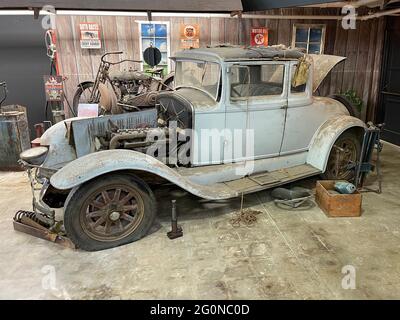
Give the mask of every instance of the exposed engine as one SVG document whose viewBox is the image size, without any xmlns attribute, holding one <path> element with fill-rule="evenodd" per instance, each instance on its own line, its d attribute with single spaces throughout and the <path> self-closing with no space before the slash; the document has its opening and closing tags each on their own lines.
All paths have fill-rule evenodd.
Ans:
<svg viewBox="0 0 400 320">
<path fill-rule="evenodd" d="M 170 165 L 190 165 L 186 159 L 190 158 L 190 148 L 182 148 L 190 143 L 190 130 L 192 127 L 192 107 L 189 101 L 175 92 L 166 92 L 158 93 L 156 106 L 157 108 L 157 121 L 158 127 L 154 128 L 146 127 L 130 129 L 124 128 L 119 128 L 116 124 L 112 124 L 106 134 L 101 136 L 97 136 L 98 144 L 98 150 L 122 149 L 128 149 L 149 154 L 163 162 Z"/>
</svg>

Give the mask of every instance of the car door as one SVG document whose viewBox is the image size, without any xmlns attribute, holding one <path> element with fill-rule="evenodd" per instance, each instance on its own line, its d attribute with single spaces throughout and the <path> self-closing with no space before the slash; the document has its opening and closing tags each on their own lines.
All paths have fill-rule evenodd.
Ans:
<svg viewBox="0 0 400 320">
<path fill-rule="evenodd" d="M 278 156 L 280 152 L 283 136 L 287 103 L 287 90 L 288 62 L 282 61 L 277 62 L 273 61 L 233 64 L 228 67 L 228 87 L 226 98 L 226 130 L 234 139 L 225 139 L 224 162 L 234 162 Z"/>
<path fill-rule="evenodd" d="M 290 65 L 290 78 L 288 88 L 288 103 L 284 136 L 281 151 L 281 155 L 299 152 L 306 151 L 315 132 L 321 123 L 321 111 L 318 107 L 313 105 L 312 92 L 312 76 L 310 75 L 306 84 L 295 87 L 292 80 L 297 67 L 297 62 L 291 60 Z"/>
</svg>

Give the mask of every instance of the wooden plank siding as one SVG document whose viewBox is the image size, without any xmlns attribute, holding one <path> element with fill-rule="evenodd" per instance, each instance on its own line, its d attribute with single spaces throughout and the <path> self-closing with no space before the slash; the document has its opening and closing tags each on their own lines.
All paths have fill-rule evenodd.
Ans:
<svg viewBox="0 0 400 320">
<path fill-rule="evenodd" d="M 329 20 L 250 19 L 228 18 L 212 17 L 153 17 L 153 21 L 168 21 L 170 25 L 170 49 L 172 55 L 180 49 L 180 23 L 198 23 L 200 27 L 200 45 L 204 47 L 223 43 L 249 45 L 251 27 L 269 27 L 269 41 L 271 45 L 282 44 L 290 47 L 292 40 L 293 23 L 326 24 L 326 35 L 324 53 L 344 56 L 348 59 L 335 68 L 322 84 L 319 90 L 319 94 L 325 96 L 354 89 L 363 100 L 367 108 L 362 111 L 364 119 L 371 120 L 374 116 L 378 96 L 385 25 L 385 18 L 368 20 L 363 22 L 357 21 L 357 30 L 344 30 L 341 25 L 341 21 Z M 76 87 L 79 82 L 93 79 L 100 61 L 100 57 L 103 53 L 111 51 L 123 51 L 121 58 L 132 58 L 138 60 L 142 59 L 139 49 L 139 29 L 137 21 L 145 21 L 147 17 L 104 16 L 100 17 L 88 16 L 59 16 L 57 20 L 59 61 L 62 74 L 67 77 L 66 92 L 67 98 L 71 102 Z M 96 22 L 100 24 L 102 37 L 102 49 L 96 50 L 86 50 L 80 48 L 79 39 L 79 24 L 81 22 Z M 294 8 L 290 9 L 276 9 L 265 12 L 255 12 L 259 14 L 276 15 L 341 15 L 338 9 Z"/>
</svg>

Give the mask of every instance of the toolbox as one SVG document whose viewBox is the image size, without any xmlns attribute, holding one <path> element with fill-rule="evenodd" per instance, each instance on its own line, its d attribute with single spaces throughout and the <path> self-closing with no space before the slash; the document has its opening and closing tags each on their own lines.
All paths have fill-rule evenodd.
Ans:
<svg viewBox="0 0 400 320">
<path fill-rule="evenodd" d="M 335 183 L 339 181 L 317 181 L 316 190 L 316 201 L 319 206 L 325 213 L 329 217 L 360 217 L 362 213 L 362 196 L 357 190 L 352 194 L 342 194 L 335 192 Z"/>
</svg>

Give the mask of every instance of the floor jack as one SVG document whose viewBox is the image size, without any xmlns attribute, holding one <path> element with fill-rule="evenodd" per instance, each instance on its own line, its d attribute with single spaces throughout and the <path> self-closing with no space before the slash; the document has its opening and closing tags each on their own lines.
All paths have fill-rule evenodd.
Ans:
<svg viewBox="0 0 400 320">
<path fill-rule="evenodd" d="M 356 164 L 355 171 L 355 185 L 357 189 L 361 192 L 375 192 L 381 195 L 382 191 L 382 178 L 380 165 L 380 154 L 383 148 L 380 138 L 381 132 L 385 124 L 375 125 L 369 122 L 364 135 L 361 151 L 361 156 L 359 160 Z M 364 188 L 365 179 L 370 172 L 375 170 L 376 168 L 378 183 L 378 190 L 373 190 L 368 188 Z M 375 166 L 372 163 L 372 158 L 374 150 L 377 150 L 377 157 Z"/>
</svg>

